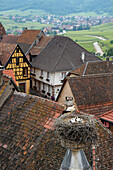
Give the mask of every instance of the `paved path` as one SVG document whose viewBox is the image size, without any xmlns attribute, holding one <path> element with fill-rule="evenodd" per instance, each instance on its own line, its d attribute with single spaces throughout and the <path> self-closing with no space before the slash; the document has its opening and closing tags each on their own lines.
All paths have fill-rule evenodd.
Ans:
<svg viewBox="0 0 113 170">
<path fill-rule="evenodd" d="M 100 53 L 100 57 L 101 56 L 104 54 L 99 45 L 98 42 L 94 42 L 96 43 L 93 43 L 95 50 L 96 48 L 96 53 Z M 107 40 L 106 39 L 102 37 L 94 35 L 89 35 L 90 37 L 94 37 L 99 39 L 103 41 Z"/>
<path fill-rule="evenodd" d="M 101 56 L 104 54 L 99 45 L 98 42 L 94 42 L 96 43 L 93 43 L 95 50 L 96 48 L 96 53 L 100 53 L 100 57 Z"/>
</svg>

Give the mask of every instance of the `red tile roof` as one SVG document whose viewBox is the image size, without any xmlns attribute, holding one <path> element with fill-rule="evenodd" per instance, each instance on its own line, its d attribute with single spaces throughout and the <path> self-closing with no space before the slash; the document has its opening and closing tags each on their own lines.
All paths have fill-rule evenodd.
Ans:
<svg viewBox="0 0 113 170">
<path fill-rule="evenodd" d="M 2 41 L 1 39 L 1 43 L 15 44 L 17 44 L 17 41 L 19 37 L 19 35 L 14 36 L 16 35 L 4 35 Z"/>
<path fill-rule="evenodd" d="M 100 116 L 100 118 L 113 123 L 113 110 L 109 110 L 111 111 L 106 112 Z"/>
<path fill-rule="evenodd" d="M 4 74 L 11 77 L 15 83 L 16 84 L 17 84 L 14 74 L 13 70 L 4 70 L 3 73 Z"/>
<path fill-rule="evenodd" d="M 5 29 L 1 23 L 0 24 L 0 36 L 2 36 L 6 34 L 6 33 Z"/>
<path fill-rule="evenodd" d="M 54 135 L 50 133 L 53 128 L 53 124 L 56 118 L 61 114 L 62 114 L 63 108 L 62 106 L 57 103 L 51 101 L 46 99 L 35 96 L 30 95 L 23 93 L 14 93 L 5 103 L 0 112 L 0 114 L 1 130 L 2 134 L 0 134 L 0 151 L 2 155 L 1 166 L 1 170 L 4 166 L 6 168 L 13 169 L 21 167 L 21 170 L 30 166 L 34 167 L 34 165 L 33 161 L 37 161 L 37 169 L 41 168 L 43 166 L 47 167 L 48 163 L 41 165 L 43 158 L 47 163 L 50 159 L 46 150 L 49 147 L 46 147 L 46 146 L 51 138 L 51 140 L 50 145 L 54 151 L 53 153 L 57 152 L 60 156 L 61 154 L 61 150 L 58 150 L 58 142 L 56 142 L 57 144 L 54 149 L 53 146 L 56 144 L 52 144 L 52 139 L 54 142 Z M 55 158 L 56 156 L 55 157 L 51 157 L 52 164 L 56 164 L 54 163 L 57 162 L 61 163 L 62 159 L 60 162 Z M 43 152 L 47 153 L 47 157 L 43 156 L 45 153 Z M 50 149 L 49 154 L 51 153 L 52 154 Z M 38 155 L 37 153 L 38 150 Z M 31 169 L 33 168 L 28 168 Z"/>
<path fill-rule="evenodd" d="M 49 42 L 53 37 L 51 36 L 43 36 L 40 40 L 38 44 L 36 46 L 32 46 L 34 47 L 30 50 L 31 55 L 38 55 L 44 48 Z"/>
<path fill-rule="evenodd" d="M 68 78 L 68 81 L 74 97 L 76 102 L 78 106 L 87 106 L 98 105 L 111 102 L 113 101 L 113 74 L 99 74 L 97 75 L 80 76 L 72 77 Z"/>
<path fill-rule="evenodd" d="M 20 36 L 17 42 L 18 43 L 32 44 L 35 40 L 37 36 L 41 33 L 41 30 L 24 30 Z"/>
<path fill-rule="evenodd" d="M 0 60 L 2 65 L 4 66 L 10 57 L 16 47 L 16 44 L 10 44 L 4 43 L 0 43 Z"/>
<path fill-rule="evenodd" d="M 107 73 L 113 73 L 113 61 L 91 61 L 87 62 L 86 64 L 84 64 L 71 72 L 71 73 L 75 74 L 84 75 L 96 74 Z"/>
</svg>

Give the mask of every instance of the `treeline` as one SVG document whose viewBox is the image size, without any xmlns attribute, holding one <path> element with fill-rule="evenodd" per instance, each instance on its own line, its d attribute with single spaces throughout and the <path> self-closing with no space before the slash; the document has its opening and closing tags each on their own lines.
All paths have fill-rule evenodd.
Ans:
<svg viewBox="0 0 113 170">
<path fill-rule="evenodd" d="M 30 9 L 41 9 L 46 11 L 52 14 L 61 15 L 66 15 L 74 13 L 83 12 L 95 12 L 99 14 L 105 13 L 109 13 L 109 14 L 113 15 L 113 0 L 93 0 L 77 0 L 79 1 L 71 0 L 70 1 L 68 0 L 48 0 L 25 0 L 27 1 L 19 0 L 20 1 L 14 0 L 1 0 L 0 11 L 15 9 L 27 10 Z"/>
</svg>

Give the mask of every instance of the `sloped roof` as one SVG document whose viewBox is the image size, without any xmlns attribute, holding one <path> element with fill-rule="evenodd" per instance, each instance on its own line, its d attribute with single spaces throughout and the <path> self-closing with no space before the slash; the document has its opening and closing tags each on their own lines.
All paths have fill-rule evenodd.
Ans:
<svg viewBox="0 0 113 170">
<path fill-rule="evenodd" d="M 10 57 L 16 47 L 16 44 L 12 44 L 0 43 L 0 60 L 2 65 L 4 66 Z"/>
<path fill-rule="evenodd" d="M 18 44 L 22 50 L 25 55 L 29 52 L 31 45 L 32 44 L 19 43 Z"/>
<path fill-rule="evenodd" d="M 48 44 L 34 60 L 33 59 L 32 66 L 34 67 L 51 72 L 62 71 L 69 71 L 73 70 L 80 65 L 84 64 L 81 58 L 82 52 L 86 53 L 85 54 L 85 61 L 91 61 L 100 60 L 100 59 L 89 52 L 80 46 L 72 40 L 70 38 L 62 36 L 56 36 L 52 38 L 52 39 Z"/>
<path fill-rule="evenodd" d="M 9 69 L 11 70 L 4 70 L 3 73 L 4 74 L 12 78 L 15 83 L 16 84 L 17 84 L 14 74 L 13 70 Z"/>
<path fill-rule="evenodd" d="M 76 74 L 83 75 L 94 74 L 109 73 L 113 73 L 113 61 L 88 61 L 88 62 L 76 69 L 71 72 L 71 73 Z"/>
<path fill-rule="evenodd" d="M 65 153 L 65 149 L 60 146 L 62 145 L 58 142 L 57 137 L 51 129 L 53 129 L 54 118 L 57 118 L 61 114 L 63 110 L 62 106 L 54 102 L 34 96 L 23 94 L 25 93 L 14 93 L 6 102 L 2 108 L 0 114 L 1 129 L 0 138 L 1 165 L 1 169 L 52 169 L 56 170 L 59 169 L 63 159 Z M 97 129 L 98 139 L 96 149 L 96 153 L 97 169 L 100 170 L 100 167 L 104 169 L 112 169 L 113 165 L 113 147 L 112 143 L 113 139 L 113 134 L 106 128 L 101 123 L 97 118 L 93 118 L 95 122 L 96 131 Z M 90 163 L 92 162 L 92 151 L 91 146 L 87 146 L 86 153 L 87 158 Z"/>
<path fill-rule="evenodd" d="M 113 109 L 101 115 L 100 118 L 113 123 Z"/>
<path fill-rule="evenodd" d="M 1 43 L 15 44 L 17 44 L 17 41 L 19 37 L 19 35 L 4 35 L 1 41 Z"/>
<path fill-rule="evenodd" d="M 42 36 L 38 44 L 35 45 L 37 46 L 33 46 L 33 47 L 30 51 L 31 55 L 38 55 L 44 48 L 49 42 L 53 37 L 54 36 Z"/>
<path fill-rule="evenodd" d="M 0 21 L 0 36 L 2 36 L 6 34 L 5 28 L 4 27 L 1 23 Z"/>
<path fill-rule="evenodd" d="M 101 74 L 97 75 L 90 75 L 86 76 L 72 77 L 69 78 L 68 81 L 74 97 L 76 102 L 78 106 L 88 106 L 97 105 L 101 104 L 108 103 L 111 101 L 113 101 L 113 74 Z"/>
<path fill-rule="evenodd" d="M 41 30 L 29 30 L 25 29 L 20 36 L 17 42 L 18 43 L 31 44 L 35 41 L 36 37 L 41 33 Z"/>
<path fill-rule="evenodd" d="M 1 131 L 0 138 L 0 149 L 2 158 L 1 161 L 1 169 L 3 168 L 14 169 L 18 168 L 25 169 L 29 167 L 29 166 L 34 167 L 36 166 L 37 169 L 43 167 L 41 166 L 50 167 L 56 166 L 55 164 L 59 162 L 60 163 L 59 159 L 56 159 L 58 155 L 62 155 L 61 150 L 58 150 L 58 141 L 56 145 L 51 141 L 54 141 L 54 136 L 55 135 L 51 134 L 53 127 L 53 123 L 57 117 L 61 114 L 62 114 L 63 108 L 62 106 L 57 103 L 50 101 L 46 99 L 35 96 L 24 94 L 26 93 L 14 93 L 5 103 L 0 112 Z M 49 147 L 53 150 L 48 152 L 48 147 Z M 57 156 L 54 156 L 55 152 Z M 55 146 L 56 147 L 54 149 L 53 146 Z M 43 163 L 46 161 L 45 165 Z M 45 157 L 45 153 L 47 154 Z"/>
</svg>

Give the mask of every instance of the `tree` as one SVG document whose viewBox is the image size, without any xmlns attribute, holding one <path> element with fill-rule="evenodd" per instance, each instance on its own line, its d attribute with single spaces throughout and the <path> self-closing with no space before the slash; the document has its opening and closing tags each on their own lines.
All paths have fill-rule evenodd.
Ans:
<svg viewBox="0 0 113 170">
<path fill-rule="evenodd" d="M 109 49 L 107 51 L 107 56 L 113 56 L 113 47 Z"/>
</svg>

